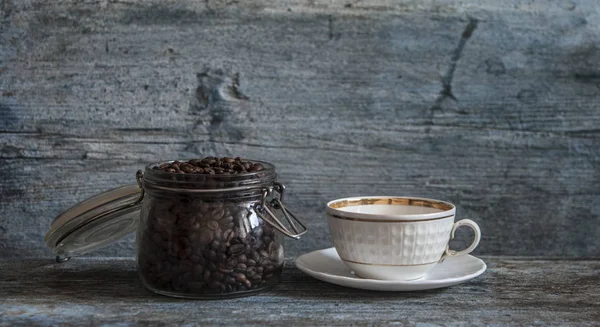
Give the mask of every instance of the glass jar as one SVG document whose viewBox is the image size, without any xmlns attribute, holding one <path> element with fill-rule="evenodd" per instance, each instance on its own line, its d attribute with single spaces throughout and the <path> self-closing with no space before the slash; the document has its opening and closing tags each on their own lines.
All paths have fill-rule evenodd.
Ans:
<svg viewBox="0 0 600 327">
<path fill-rule="evenodd" d="M 264 170 L 228 175 L 189 174 L 164 172 L 157 167 L 174 161 L 152 164 L 137 173 L 137 194 L 132 186 L 112 190 L 85 201 L 62 214 L 53 221 L 52 229 L 46 236 L 48 245 L 52 247 L 58 259 L 84 253 L 115 240 L 136 228 L 137 262 L 139 274 L 144 286 L 155 293 L 174 297 L 208 299 L 246 296 L 268 289 L 277 283 L 281 274 L 284 256 L 282 233 L 296 240 L 307 231 L 305 225 L 286 209 L 282 202 L 285 189 L 276 179 L 275 167 L 270 163 L 251 160 L 262 165 Z M 274 213 L 279 211 L 285 219 L 286 225 Z M 139 210 L 139 219 L 133 218 Z"/>
</svg>

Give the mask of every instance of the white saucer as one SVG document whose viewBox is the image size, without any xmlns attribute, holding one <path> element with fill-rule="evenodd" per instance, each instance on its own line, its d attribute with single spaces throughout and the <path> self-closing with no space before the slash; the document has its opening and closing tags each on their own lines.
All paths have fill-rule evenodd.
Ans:
<svg viewBox="0 0 600 327">
<path fill-rule="evenodd" d="M 312 252 L 302 255 L 295 260 L 296 267 L 305 273 L 317 279 L 334 284 L 348 287 L 368 290 L 385 291 L 414 291 L 441 288 L 459 284 L 476 277 L 482 274 L 487 268 L 486 264 L 480 259 L 470 255 L 466 255 L 457 257 L 448 257 L 442 263 L 438 264 L 423 277 L 420 279 L 408 281 L 379 280 L 369 279 L 365 279 L 355 276 L 339 257 L 334 247 Z"/>
</svg>

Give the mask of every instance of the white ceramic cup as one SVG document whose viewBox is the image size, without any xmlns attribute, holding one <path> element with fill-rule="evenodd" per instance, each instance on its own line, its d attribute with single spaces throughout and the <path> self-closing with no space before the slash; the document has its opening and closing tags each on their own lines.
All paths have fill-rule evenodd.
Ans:
<svg viewBox="0 0 600 327">
<path fill-rule="evenodd" d="M 452 203 L 437 200 L 421 198 L 381 196 L 347 198 L 330 201 L 327 206 L 328 225 L 332 241 L 341 259 L 359 276 L 363 278 L 386 280 L 409 280 L 421 278 L 428 271 L 447 256 L 456 256 L 465 255 L 473 251 L 479 243 L 481 235 L 478 225 L 467 218 L 454 223 L 456 208 Z M 473 243 L 465 250 L 457 251 L 449 249 L 448 243 L 454 236 L 455 230 L 462 225 L 473 229 L 475 236 Z"/>
</svg>

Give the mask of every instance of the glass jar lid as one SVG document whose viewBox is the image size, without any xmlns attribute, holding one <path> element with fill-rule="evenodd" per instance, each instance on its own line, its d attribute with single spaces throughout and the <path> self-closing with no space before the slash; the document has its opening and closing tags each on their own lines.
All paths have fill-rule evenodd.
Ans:
<svg viewBox="0 0 600 327">
<path fill-rule="evenodd" d="M 67 260 L 73 256 L 81 255 L 100 248 L 122 238 L 136 229 L 139 220 L 143 191 L 138 185 L 127 185 L 110 190 L 87 199 L 58 215 L 51 223 L 50 230 L 45 236 L 45 243 L 52 249 L 57 261 Z"/>
</svg>

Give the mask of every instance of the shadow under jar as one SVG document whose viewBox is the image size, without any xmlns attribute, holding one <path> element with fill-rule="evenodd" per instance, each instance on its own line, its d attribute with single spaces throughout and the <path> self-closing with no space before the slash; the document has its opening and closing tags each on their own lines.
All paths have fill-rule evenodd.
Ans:
<svg viewBox="0 0 600 327">
<path fill-rule="evenodd" d="M 153 292 L 176 297 L 206 299 L 246 296 L 269 288 L 276 284 L 281 274 L 284 256 L 282 233 L 294 238 L 300 236 L 293 221 L 294 217 L 286 210 L 281 201 L 284 190 L 283 185 L 276 182 L 276 174 L 274 165 L 265 162 L 253 161 L 262 164 L 263 170 L 239 174 L 223 175 L 191 174 L 167 172 L 157 169 L 161 164 L 147 166 L 141 178 L 144 195 L 137 232 L 137 259 L 139 274 L 144 285 Z M 281 210 L 295 233 L 290 232 L 275 216 L 272 209 Z"/>
</svg>

